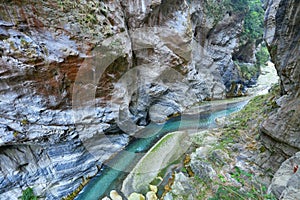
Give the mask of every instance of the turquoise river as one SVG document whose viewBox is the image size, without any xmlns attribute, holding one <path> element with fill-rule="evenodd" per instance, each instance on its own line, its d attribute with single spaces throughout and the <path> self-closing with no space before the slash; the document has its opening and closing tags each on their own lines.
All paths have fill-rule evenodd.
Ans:
<svg viewBox="0 0 300 200">
<path fill-rule="evenodd" d="M 225 104 L 216 108 L 212 106 L 206 106 L 205 110 L 200 111 L 197 114 L 197 109 L 192 113 L 174 117 L 161 124 L 151 123 L 139 132 L 140 136 L 131 140 L 127 146 L 121 151 L 117 153 L 114 157 L 105 163 L 97 175 L 93 177 L 75 199 L 78 200 L 98 200 L 109 194 L 109 191 L 114 189 L 118 191 L 122 184 L 122 182 L 130 171 L 147 151 L 161 138 L 168 133 L 180 130 L 184 130 L 188 129 L 193 131 L 193 132 L 216 127 L 215 119 L 217 118 L 226 116 L 241 109 L 248 101 L 243 101 L 241 102 Z"/>
</svg>

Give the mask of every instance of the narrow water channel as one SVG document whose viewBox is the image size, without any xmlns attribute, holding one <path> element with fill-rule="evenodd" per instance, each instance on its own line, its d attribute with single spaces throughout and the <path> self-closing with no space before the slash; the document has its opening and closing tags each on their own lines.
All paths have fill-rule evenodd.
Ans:
<svg viewBox="0 0 300 200">
<path fill-rule="evenodd" d="M 228 104 L 212 111 L 209 107 L 208 110 L 197 114 L 180 116 L 172 118 L 162 124 L 157 124 L 151 123 L 141 131 L 143 137 L 135 138 L 121 151 L 104 165 L 98 174 L 90 180 L 90 181 L 79 194 L 76 198 L 76 200 L 98 200 L 107 195 L 112 189 L 119 190 L 123 181 L 127 175 L 146 152 L 161 138 L 168 133 L 173 132 L 178 130 L 191 129 L 191 128 L 195 131 L 216 127 L 215 119 L 217 118 L 226 116 L 241 109 L 247 102 L 243 100 L 243 102 Z"/>
</svg>

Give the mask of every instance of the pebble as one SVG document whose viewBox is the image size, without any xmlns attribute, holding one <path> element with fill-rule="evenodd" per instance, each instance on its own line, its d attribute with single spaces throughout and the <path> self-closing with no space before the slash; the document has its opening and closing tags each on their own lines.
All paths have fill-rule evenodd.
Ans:
<svg viewBox="0 0 300 200">
<path fill-rule="evenodd" d="M 157 193 L 158 189 L 157 186 L 153 185 L 149 185 L 150 190 L 154 192 L 155 193 Z"/>
<path fill-rule="evenodd" d="M 110 192 L 110 198 L 113 200 L 122 200 L 122 198 L 118 193 L 117 191 L 113 190 Z"/>
<path fill-rule="evenodd" d="M 157 200 L 158 199 L 156 193 L 153 191 L 149 191 L 148 193 L 147 191 L 146 198 L 148 200 Z"/>
<path fill-rule="evenodd" d="M 128 200 L 145 200 L 145 197 L 141 194 L 137 193 L 133 193 L 129 195 L 131 196 L 128 197 Z"/>
</svg>

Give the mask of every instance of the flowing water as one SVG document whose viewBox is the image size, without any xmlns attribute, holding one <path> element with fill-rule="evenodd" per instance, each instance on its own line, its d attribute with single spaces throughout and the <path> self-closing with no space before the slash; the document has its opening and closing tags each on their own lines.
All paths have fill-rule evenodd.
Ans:
<svg viewBox="0 0 300 200">
<path fill-rule="evenodd" d="M 205 129 L 216 127 L 215 119 L 217 118 L 226 116 L 241 109 L 246 103 L 245 101 L 241 102 L 228 104 L 217 109 L 206 108 L 206 111 L 197 114 L 189 115 L 187 114 L 172 118 L 167 121 L 163 124 L 157 124 L 151 123 L 140 131 L 139 137 L 132 140 L 123 150 L 118 153 L 102 167 L 99 173 L 94 177 L 90 181 L 84 188 L 77 197 L 76 200 L 97 200 L 109 194 L 109 191 L 114 189 L 119 190 L 123 181 L 127 175 L 146 152 L 162 137 L 168 133 L 180 130 L 192 130 L 193 132 Z"/>
</svg>

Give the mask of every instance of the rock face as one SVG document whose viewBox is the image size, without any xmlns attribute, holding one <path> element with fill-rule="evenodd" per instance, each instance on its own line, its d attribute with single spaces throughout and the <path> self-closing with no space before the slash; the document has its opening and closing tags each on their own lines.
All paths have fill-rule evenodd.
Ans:
<svg viewBox="0 0 300 200">
<path fill-rule="evenodd" d="M 151 121 L 162 121 L 172 114 L 183 112 L 184 108 L 203 99 L 224 98 L 232 88 L 232 83 L 239 84 L 243 82 L 231 56 L 239 49 L 239 35 L 243 22 L 243 16 L 232 13 L 223 13 L 217 17 L 209 15 L 205 1 L 166 1 L 134 0 L 73 2 L 69 1 L 41 1 L 33 0 L 19 1 L 13 0 L 0 4 L 0 77 L 0 170 L 0 192 L 4 199 L 21 196 L 21 190 L 30 186 L 34 188 L 35 193 L 48 199 L 59 199 L 74 190 L 80 183 L 82 178 L 96 173 L 98 164 L 100 165 L 129 141 L 129 136 Z M 292 87 L 285 86 L 286 92 L 296 89 L 296 84 Z"/>
<path fill-rule="evenodd" d="M 283 199 L 287 200 L 290 199 L 290 200 L 299 198 L 300 192 L 300 170 L 298 170 L 300 161 L 300 151 L 293 156 L 282 163 L 281 167 L 279 169 L 275 174 L 273 178 L 272 183 L 269 188 L 270 191 L 279 199 Z"/>
<path fill-rule="evenodd" d="M 300 115 L 300 90 L 299 86 L 300 62 L 300 53 L 299 49 L 300 41 L 300 32 L 299 34 L 300 25 L 299 21 L 300 13 L 299 9 L 300 3 L 299 1 L 277 1 L 268 1 L 266 15 L 266 26 L 265 35 L 269 51 L 270 51 L 272 60 L 275 65 L 279 76 L 282 96 L 278 99 L 276 101 L 278 107 L 262 125 L 262 131 L 265 136 L 266 143 L 271 143 L 274 149 L 286 156 L 290 156 L 300 150 L 300 123 L 299 119 Z"/>
<path fill-rule="evenodd" d="M 300 2 L 295 0 L 287 1 L 281 0 L 267 1 L 266 24 L 265 36 L 272 60 L 275 65 L 278 74 L 280 78 L 281 94 L 282 96 L 276 100 L 277 107 L 263 123 L 261 127 L 263 141 L 269 149 L 280 157 L 280 159 L 285 159 L 291 156 L 296 152 L 299 152 L 284 162 L 274 176 L 270 189 L 279 199 L 295 199 L 299 198 L 299 171 L 297 168 L 299 164 L 300 136 L 300 90 L 299 86 L 300 62 L 299 58 L 300 54 L 299 48 L 300 42 L 300 34 L 298 30 L 300 29 Z"/>
<path fill-rule="evenodd" d="M 101 131 L 109 126 L 108 122 L 112 120 L 112 111 L 104 107 L 98 107 L 97 112 L 99 116 L 95 121 L 86 119 L 79 126 L 75 126 L 72 110 L 72 95 L 77 73 L 83 61 L 95 45 L 111 34 L 116 34 L 125 30 L 125 19 L 111 16 L 120 16 L 123 12 L 120 4 L 104 4 L 92 5 L 93 3 L 77 5 L 68 1 L 62 4 L 50 1 L 41 2 L 37 1 L 10 1 L 1 4 L 1 12 L 0 29 L 1 35 L 0 48 L 1 60 L 0 103 L 1 107 L 0 122 L 0 144 L 1 148 L 0 161 L 0 187 L 1 199 L 17 199 L 27 187 L 33 187 L 35 193 L 48 199 L 58 199 L 72 192 L 81 183 L 81 178 L 93 175 L 97 172 L 97 166 L 126 144 L 129 136 L 123 135 L 115 135 L 109 141 Z M 80 137 L 85 135 L 91 140 L 98 141 L 90 147 L 95 147 L 95 151 L 100 151 L 101 157 L 95 156 L 88 150 L 89 140 L 83 141 Z M 111 9 L 108 15 L 107 5 Z M 94 15 L 87 15 L 86 12 Z"/>
<path fill-rule="evenodd" d="M 213 8 L 210 8 L 210 3 L 202 1 L 200 5 L 198 1 L 192 1 L 191 18 L 194 37 L 196 41 L 193 45 L 193 57 L 192 70 L 189 75 L 205 81 L 201 82 L 207 86 L 204 91 L 200 91 L 198 95 L 203 96 L 206 92 L 206 97 L 211 98 L 223 98 L 226 94 L 226 87 L 229 92 L 232 83 L 239 82 L 240 76 L 237 68 L 233 62 L 232 57 L 233 52 L 238 50 L 239 44 L 238 36 L 242 30 L 242 16 L 240 19 L 238 15 L 230 15 L 227 13 L 218 13 L 222 16 L 222 20 L 217 18 L 221 16 L 216 16 L 211 14 Z M 195 86 L 197 89 L 201 89 L 201 86 L 198 81 Z"/>
</svg>

